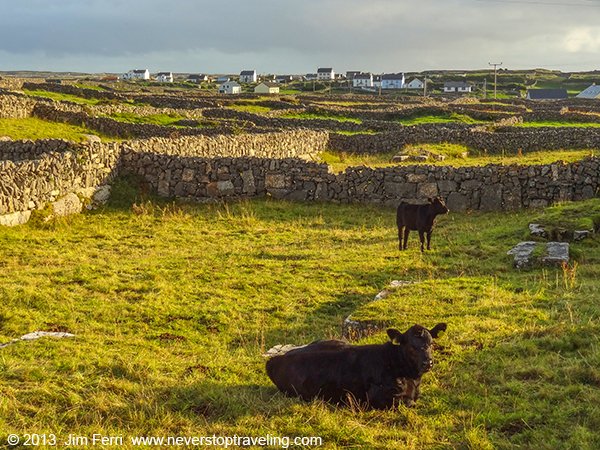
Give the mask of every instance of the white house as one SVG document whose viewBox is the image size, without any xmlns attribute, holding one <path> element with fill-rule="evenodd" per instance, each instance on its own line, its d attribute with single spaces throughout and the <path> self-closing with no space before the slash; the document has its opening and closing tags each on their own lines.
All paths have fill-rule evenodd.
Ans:
<svg viewBox="0 0 600 450">
<path fill-rule="evenodd" d="M 322 81 L 330 81 L 335 79 L 335 73 L 332 68 L 318 68 L 317 73 L 317 80 Z"/>
<path fill-rule="evenodd" d="M 360 74 L 356 74 L 353 76 L 352 83 L 353 87 L 359 87 L 357 88 L 368 87 L 373 87 L 373 75 L 370 73 L 358 73 Z"/>
<path fill-rule="evenodd" d="M 228 81 L 218 86 L 218 92 L 221 94 L 240 94 L 242 91 L 241 87 L 237 82 L 233 81 Z"/>
<path fill-rule="evenodd" d="M 576 98 L 598 99 L 600 99 L 600 85 L 596 85 L 595 83 L 590 86 L 581 92 L 577 95 L 576 94 Z"/>
<path fill-rule="evenodd" d="M 381 77 L 381 89 L 400 89 L 404 87 L 405 81 L 405 77 L 403 73 L 399 73 L 395 74 L 383 74 Z"/>
<path fill-rule="evenodd" d="M 158 72 L 156 76 L 156 81 L 158 82 L 169 83 L 173 83 L 173 76 L 172 72 Z"/>
<path fill-rule="evenodd" d="M 424 87 L 424 82 L 418 79 L 419 78 L 415 78 L 413 79 L 405 85 L 405 88 L 408 89 L 417 89 L 422 90 Z"/>
<path fill-rule="evenodd" d="M 308 81 L 315 81 L 318 79 L 318 75 L 313 73 L 307 73 L 304 77 L 305 80 Z"/>
<path fill-rule="evenodd" d="M 240 76 L 239 78 L 240 82 L 247 83 L 256 83 L 257 81 L 257 75 L 256 70 L 244 70 L 240 72 Z"/>
<path fill-rule="evenodd" d="M 472 85 L 471 85 L 465 81 L 449 81 L 444 83 L 443 90 L 444 93 L 468 93 L 472 92 Z"/>
<path fill-rule="evenodd" d="M 129 80 L 149 80 L 150 78 L 150 74 L 148 69 L 134 69 L 136 70 L 131 70 L 128 72 L 122 75 L 122 79 Z"/>
<path fill-rule="evenodd" d="M 280 87 L 277 83 L 269 82 L 262 82 L 255 87 L 254 91 L 255 93 L 264 94 L 279 94 Z"/>
</svg>

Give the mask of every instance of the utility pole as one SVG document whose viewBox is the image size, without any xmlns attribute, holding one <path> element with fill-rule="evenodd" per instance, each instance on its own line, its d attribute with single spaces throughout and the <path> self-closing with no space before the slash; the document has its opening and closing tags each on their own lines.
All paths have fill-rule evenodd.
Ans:
<svg viewBox="0 0 600 450">
<path fill-rule="evenodd" d="M 494 63 L 488 62 L 489 65 L 494 67 L 494 99 L 496 99 L 497 75 L 497 67 L 503 64 L 502 62 L 498 63 Z"/>
</svg>

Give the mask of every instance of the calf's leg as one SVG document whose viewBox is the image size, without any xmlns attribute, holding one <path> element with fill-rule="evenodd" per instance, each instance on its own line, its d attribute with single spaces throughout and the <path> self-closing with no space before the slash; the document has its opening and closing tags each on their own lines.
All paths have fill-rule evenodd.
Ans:
<svg viewBox="0 0 600 450">
<path fill-rule="evenodd" d="M 419 230 L 419 235 L 420 243 L 421 247 L 420 245 L 421 252 L 424 252 L 424 247 L 425 235 L 424 237 L 425 232 L 423 230 Z"/>
<path fill-rule="evenodd" d="M 402 243 L 403 228 L 402 226 L 398 226 L 398 234 L 399 246 L 399 250 L 400 250 L 404 249 L 402 248 L 403 242 Z"/>
<path fill-rule="evenodd" d="M 430 250 L 430 242 L 431 238 L 432 230 L 429 230 L 426 235 L 427 243 L 427 250 Z"/>
<path fill-rule="evenodd" d="M 407 243 L 409 234 L 409 230 L 410 231 L 408 227 L 405 227 L 404 232 L 404 238 L 403 249 L 407 249 Z"/>
</svg>

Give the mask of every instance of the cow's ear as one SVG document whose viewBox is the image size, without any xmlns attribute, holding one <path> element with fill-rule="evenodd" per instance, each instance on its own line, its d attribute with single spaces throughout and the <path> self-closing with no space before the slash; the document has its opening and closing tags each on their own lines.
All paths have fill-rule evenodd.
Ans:
<svg viewBox="0 0 600 450">
<path fill-rule="evenodd" d="M 391 329 L 387 329 L 387 333 L 392 343 L 398 345 L 402 343 L 403 341 L 403 334 L 399 331 L 397 329 L 393 329 L 389 328 Z"/>
<path fill-rule="evenodd" d="M 432 337 L 433 338 L 437 338 L 442 336 L 446 330 L 447 328 L 447 324 L 445 323 L 439 323 L 436 325 L 429 331 Z"/>
</svg>

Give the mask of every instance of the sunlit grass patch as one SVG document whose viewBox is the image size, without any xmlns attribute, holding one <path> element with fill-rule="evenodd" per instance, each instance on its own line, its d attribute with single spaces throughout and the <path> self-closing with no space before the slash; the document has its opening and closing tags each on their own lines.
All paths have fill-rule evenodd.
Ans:
<svg viewBox="0 0 600 450">
<path fill-rule="evenodd" d="M 33 117 L 28 118 L 12 119 L 0 118 L 0 136 L 7 136 L 15 140 L 24 140 L 28 139 L 32 140 L 43 139 L 63 139 L 78 142 L 86 141 L 86 134 L 98 134 L 97 132 L 78 126 L 62 123 L 48 121 Z"/>
<path fill-rule="evenodd" d="M 62 93 L 58 93 L 49 91 L 39 90 L 31 90 L 25 89 L 24 92 L 28 95 L 35 97 L 45 98 L 57 101 L 69 101 L 75 103 L 87 105 L 94 105 L 98 104 L 102 100 L 96 99 L 90 99 L 70 94 Z"/>
</svg>

